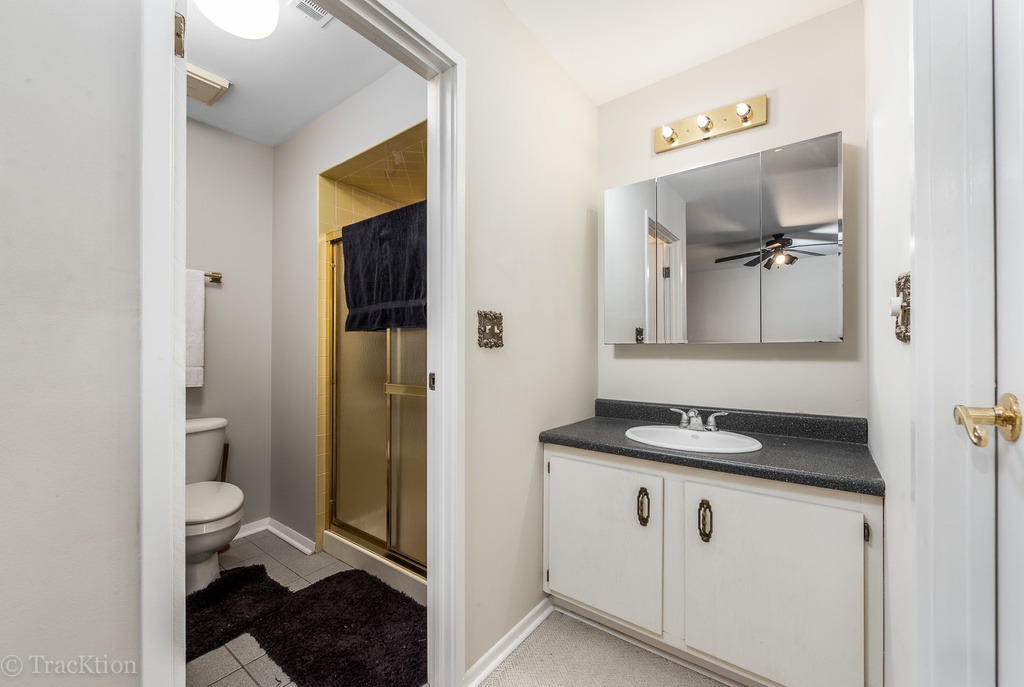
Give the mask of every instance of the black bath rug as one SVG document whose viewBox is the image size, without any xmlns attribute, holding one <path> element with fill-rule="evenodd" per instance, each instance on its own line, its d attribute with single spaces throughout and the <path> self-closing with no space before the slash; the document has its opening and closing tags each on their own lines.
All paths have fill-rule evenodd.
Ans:
<svg viewBox="0 0 1024 687">
<path fill-rule="evenodd" d="M 222 645 L 247 631 L 257 620 L 273 612 L 287 602 L 292 592 L 269 577 L 263 564 L 230 569 L 222 572 L 220 577 L 208 586 L 189 595 L 186 600 L 186 660 L 190 661 Z"/>
<path fill-rule="evenodd" d="M 299 687 L 419 687 L 427 682 L 427 609 L 363 570 L 351 570 L 333 575 L 292 594 L 288 602 L 276 612 L 263 618 L 249 630 L 265 651 Z"/>
</svg>

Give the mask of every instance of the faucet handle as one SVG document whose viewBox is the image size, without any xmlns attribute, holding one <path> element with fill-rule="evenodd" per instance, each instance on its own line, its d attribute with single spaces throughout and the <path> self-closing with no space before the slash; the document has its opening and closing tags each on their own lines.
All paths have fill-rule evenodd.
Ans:
<svg viewBox="0 0 1024 687">
<path fill-rule="evenodd" d="M 717 424 L 715 418 L 719 416 L 724 416 L 730 414 L 727 412 L 715 412 L 710 415 L 705 422 L 705 431 L 718 431 Z"/>
<path fill-rule="evenodd" d="M 680 414 L 679 428 L 686 429 L 688 424 L 688 415 L 687 411 L 682 409 L 676 408 L 670 408 L 669 410 Z"/>
</svg>

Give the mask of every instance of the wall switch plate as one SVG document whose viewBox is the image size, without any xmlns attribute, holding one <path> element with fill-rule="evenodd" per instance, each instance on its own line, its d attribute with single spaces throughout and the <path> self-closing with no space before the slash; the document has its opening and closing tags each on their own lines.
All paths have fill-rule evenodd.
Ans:
<svg viewBox="0 0 1024 687">
<path fill-rule="evenodd" d="M 500 312 L 492 311 L 478 311 L 478 346 L 482 348 L 499 348 L 503 347 L 503 317 Z"/>
</svg>

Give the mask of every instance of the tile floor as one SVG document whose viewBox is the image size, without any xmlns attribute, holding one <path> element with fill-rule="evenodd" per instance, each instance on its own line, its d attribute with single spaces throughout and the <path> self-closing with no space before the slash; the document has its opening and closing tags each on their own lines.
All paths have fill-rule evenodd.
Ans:
<svg viewBox="0 0 1024 687">
<path fill-rule="evenodd" d="M 335 573 L 352 568 L 324 552 L 308 555 L 266 530 L 232 542 L 230 550 L 220 556 L 221 569 L 227 569 L 247 565 L 263 564 L 269 576 L 292 591 L 296 591 Z M 266 654 L 249 634 L 245 634 L 186 664 L 186 687 L 295 687 L 290 679 Z"/>
</svg>

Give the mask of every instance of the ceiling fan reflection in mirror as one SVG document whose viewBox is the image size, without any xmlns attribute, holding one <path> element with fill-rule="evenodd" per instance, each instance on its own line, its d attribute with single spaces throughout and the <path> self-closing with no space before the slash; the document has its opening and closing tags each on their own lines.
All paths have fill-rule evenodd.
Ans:
<svg viewBox="0 0 1024 687">
<path fill-rule="evenodd" d="M 791 248 L 794 239 L 786 237 L 784 233 L 772 234 L 772 238 L 765 242 L 765 247 L 758 251 L 744 253 L 715 259 L 715 264 L 745 258 L 754 258 L 743 264 L 745 266 L 752 267 L 756 266 L 763 261 L 763 267 L 770 270 L 773 266 L 778 267 L 795 263 L 799 258 L 792 253 L 821 257 L 825 254 Z"/>
</svg>

